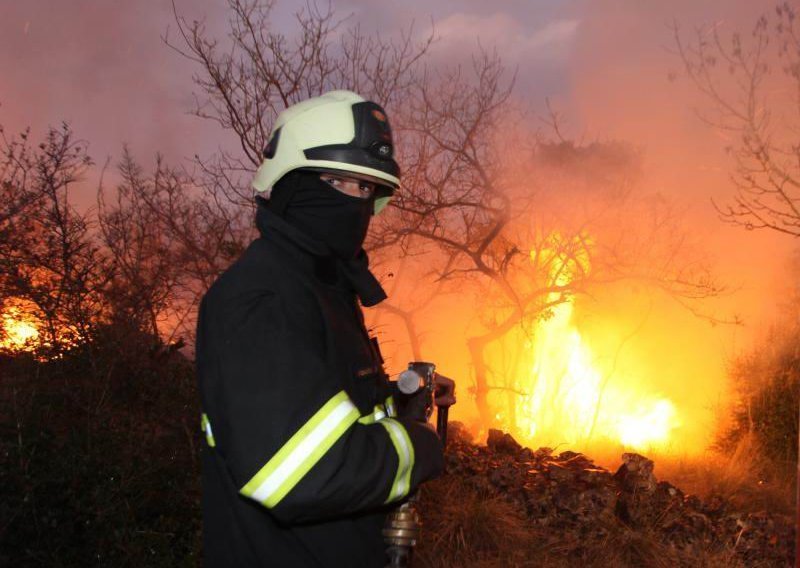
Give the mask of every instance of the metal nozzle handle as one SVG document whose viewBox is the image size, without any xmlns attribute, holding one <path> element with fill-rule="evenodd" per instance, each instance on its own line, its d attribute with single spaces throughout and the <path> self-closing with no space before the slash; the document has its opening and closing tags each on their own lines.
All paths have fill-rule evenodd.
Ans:
<svg viewBox="0 0 800 568">
<path fill-rule="evenodd" d="M 446 447 L 447 439 L 447 433 L 449 406 L 437 406 L 437 434 L 439 435 L 443 449 Z"/>
</svg>

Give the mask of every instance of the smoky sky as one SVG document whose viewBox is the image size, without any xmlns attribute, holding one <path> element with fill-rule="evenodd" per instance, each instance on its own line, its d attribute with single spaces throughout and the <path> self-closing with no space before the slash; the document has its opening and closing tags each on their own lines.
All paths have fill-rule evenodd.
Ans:
<svg viewBox="0 0 800 568">
<path fill-rule="evenodd" d="M 631 0 L 561 0 L 512 0 L 491 3 L 474 0 L 407 1 L 395 3 L 360 0 L 334 0 L 333 9 L 348 25 L 359 24 L 366 30 L 389 36 L 412 25 L 418 38 L 426 37 L 432 26 L 437 40 L 431 55 L 435 63 L 465 63 L 478 45 L 497 50 L 511 73 L 516 70 L 517 94 L 540 110 L 546 97 L 562 104 L 576 132 L 588 127 L 596 136 L 625 136 L 651 143 L 644 130 L 625 128 L 632 123 L 640 124 L 648 111 L 654 120 L 664 109 L 641 107 L 642 99 L 665 92 L 664 78 L 671 63 L 663 47 L 671 41 L 666 25 L 674 19 L 689 27 L 725 19 L 735 24 L 751 21 L 758 12 L 748 0 L 706 0 L 702 2 L 638 2 Z M 122 142 L 142 153 L 161 151 L 174 158 L 201 153 L 232 142 L 230 136 L 186 114 L 192 105 L 192 74 L 198 70 L 166 46 L 162 38 L 167 32 L 176 37 L 172 3 L 166 0 L 111 2 L 107 0 L 21 1 L 0 1 L 0 122 L 14 130 L 29 124 L 36 130 L 66 119 L 81 137 L 88 139 L 97 158 L 118 153 Z M 224 0 L 177 1 L 177 9 L 189 20 L 204 19 L 210 32 L 224 39 L 227 17 Z M 273 28 L 292 35 L 292 13 L 305 3 L 285 0 L 277 2 Z M 624 107 L 632 96 L 637 100 L 627 111 Z"/>
<path fill-rule="evenodd" d="M 139 155 L 150 155 L 160 151 L 174 159 L 216 147 L 213 138 L 220 135 L 186 114 L 192 100 L 191 71 L 185 60 L 170 50 L 161 39 L 173 19 L 172 4 L 161 1 L 112 2 L 101 0 L 71 0 L 64 2 L 29 0 L 22 2 L 4 0 L 0 5 L 0 106 L 0 121 L 9 131 L 31 126 L 35 134 L 48 126 L 67 121 L 79 137 L 88 141 L 95 161 L 101 162 L 109 155 L 119 155 L 123 142 Z M 224 11 L 214 2 L 203 0 L 192 3 L 192 15 L 205 14 L 212 20 L 223 21 Z"/>
<path fill-rule="evenodd" d="M 219 145 L 233 144 L 232 139 L 211 125 L 186 115 L 192 104 L 192 64 L 168 48 L 162 39 L 167 32 L 176 37 L 172 3 L 164 0 L 113 2 L 106 0 L 71 0 L 64 2 L 39 0 L 15 1 L 0 1 L 0 122 L 13 131 L 29 125 L 36 131 L 66 119 L 80 136 L 89 141 L 96 161 L 118 153 L 125 142 L 138 154 L 163 152 L 173 159 L 214 150 Z M 339 0 L 332 3 L 338 17 L 345 19 L 345 25 L 360 24 L 365 30 L 389 36 L 412 26 L 417 37 L 422 38 L 433 28 L 438 40 L 432 55 L 436 63 L 462 62 L 480 44 L 488 48 L 496 48 L 510 70 L 518 69 L 518 84 L 533 101 L 567 90 L 569 47 L 577 29 L 577 3 L 544 0 L 507 2 L 499 6 L 477 1 L 381 3 Z M 224 40 L 227 18 L 225 3 L 220 0 L 177 1 L 178 10 L 187 20 L 204 19 L 209 30 Z M 275 6 L 273 28 L 292 35 L 292 15 L 303 3 L 282 1 Z"/>
<path fill-rule="evenodd" d="M 756 298 L 765 294 L 788 250 L 787 241 L 770 234 L 748 235 L 720 223 L 708 200 L 731 194 L 727 173 L 730 165 L 718 133 L 697 119 L 696 110 L 704 102 L 683 78 L 668 79 L 681 65 L 671 48 L 671 23 L 678 23 L 684 31 L 708 24 L 748 31 L 760 13 L 773 4 L 748 0 L 678 0 L 667 2 L 632 0 L 509 0 L 503 1 L 455 0 L 384 2 L 361 0 L 331 0 L 334 9 L 347 25 L 361 25 L 364 30 L 390 36 L 412 27 L 416 38 L 425 38 L 433 28 L 437 39 L 430 57 L 434 64 L 466 64 L 477 45 L 496 50 L 510 72 L 516 72 L 516 97 L 540 113 L 547 98 L 562 113 L 569 134 L 590 139 L 623 139 L 643 148 L 652 188 L 681 200 L 692 213 L 696 229 L 704 235 L 712 251 L 728 260 L 727 272 Z M 36 137 L 46 126 L 68 121 L 79 137 L 86 140 L 97 164 L 119 156 L 123 144 L 128 144 L 137 157 L 146 160 L 161 151 L 172 162 L 213 152 L 217 147 L 236 148 L 235 139 L 212 124 L 188 115 L 192 102 L 192 76 L 198 69 L 164 44 L 163 35 L 176 33 L 172 3 L 166 0 L 114 2 L 107 0 L 0 0 L 0 123 L 13 132 L 30 125 Z M 188 20 L 204 19 L 210 32 L 224 39 L 228 15 L 223 0 L 176 0 L 178 9 Z M 272 26 L 290 36 L 294 31 L 292 13 L 306 2 L 277 1 Z M 760 258 L 758 267 L 746 263 L 756 255 Z"/>
</svg>

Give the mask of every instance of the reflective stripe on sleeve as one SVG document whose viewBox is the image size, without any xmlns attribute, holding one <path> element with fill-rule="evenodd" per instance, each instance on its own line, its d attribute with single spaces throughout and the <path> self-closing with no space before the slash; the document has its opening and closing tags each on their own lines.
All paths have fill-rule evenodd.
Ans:
<svg viewBox="0 0 800 568">
<path fill-rule="evenodd" d="M 215 442 L 210 422 L 207 416 L 204 412 L 201 418 L 201 430 L 205 433 L 206 437 L 207 444 L 211 447 L 215 447 Z"/>
<path fill-rule="evenodd" d="M 386 413 L 384 409 L 383 405 L 377 404 L 374 408 L 372 413 L 361 417 L 358 420 L 359 423 L 364 424 L 372 424 L 386 417 Z"/>
<path fill-rule="evenodd" d="M 379 422 L 387 430 L 395 448 L 398 456 L 398 468 L 388 497 L 386 503 L 398 500 L 404 497 L 409 493 L 411 472 L 414 464 L 414 449 L 405 427 L 397 421 L 390 418 L 385 418 Z"/>
<path fill-rule="evenodd" d="M 388 416 L 393 417 L 397 415 L 395 407 L 394 402 L 393 396 L 389 396 L 386 400 L 385 404 L 386 412 Z"/>
<path fill-rule="evenodd" d="M 297 484 L 324 455 L 359 417 L 359 411 L 345 392 L 341 391 L 333 397 L 312 416 L 278 451 L 240 491 L 240 493 L 257 501 L 269 508 L 275 507 Z"/>
</svg>

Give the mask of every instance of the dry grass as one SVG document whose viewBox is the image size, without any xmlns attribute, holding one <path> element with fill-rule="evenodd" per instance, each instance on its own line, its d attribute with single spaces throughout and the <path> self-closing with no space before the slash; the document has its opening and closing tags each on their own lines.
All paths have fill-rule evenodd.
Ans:
<svg viewBox="0 0 800 568">
<path fill-rule="evenodd" d="M 679 459 L 667 456 L 656 458 L 656 476 L 673 484 L 686 493 L 697 495 L 704 499 L 717 495 L 730 503 L 735 510 L 744 513 L 762 511 L 794 515 L 796 503 L 796 476 L 779 471 L 761 457 L 757 442 L 751 435 L 740 441 L 732 454 L 728 456 L 710 452 L 705 456 L 688 459 Z"/>
<path fill-rule="evenodd" d="M 420 505 L 420 511 L 424 522 L 422 539 L 416 553 L 414 565 L 420 568 L 626 568 L 675 568 L 762 568 L 757 564 L 745 564 L 729 549 L 721 550 L 712 544 L 698 545 L 693 550 L 679 551 L 664 543 L 656 532 L 647 530 L 633 530 L 611 518 L 598 527 L 604 538 L 593 538 L 534 526 L 526 515 L 501 498 L 479 494 L 462 480 L 453 476 L 446 476 L 425 486 Z M 719 490 L 727 489 L 743 497 L 741 487 L 744 481 L 734 475 L 735 471 L 709 467 L 696 477 L 697 487 Z M 682 462 L 683 472 L 688 475 L 691 465 Z M 714 481 L 714 474 L 728 475 L 721 480 Z"/>
<path fill-rule="evenodd" d="M 661 542 L 657 534 L 646 531 L 635 531 L 617 523 L 606 527 L 609 536 L 601 540 L 587 540 L 577 535 L 531 527 L 526 519 L 503 500 L 495 498 L 483 498 L 457 480 L 441 480 L 435 484 L 438 495 L 428 495 L 423 498 L 424 533 L 413 564 L 422 568 L 543 568 L 655 568 L 761 568 L 743 564 L 731 550 L 718 551 L 710 547 L 681 553 Z"/>
<path fill-rule="evenodd" d="M 447 476 L 425 486 L 420 506 L 424 520 L 422 542 L 417 551 L 416 564 L 425 568 L 448 568 L 456 566 L 505 567 L 518 565 L 533 542 L 533 532 L 529 528 L 524 512 L 515 510 L 509 503 L 495 496 L 480 495 L 457 478 Z"/>
</svg>

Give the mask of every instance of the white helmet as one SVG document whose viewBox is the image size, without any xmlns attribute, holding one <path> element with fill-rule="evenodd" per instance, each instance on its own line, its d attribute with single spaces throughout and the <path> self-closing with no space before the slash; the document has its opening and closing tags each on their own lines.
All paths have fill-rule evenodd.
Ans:
<svg viewBox="0 0 800 568">
<path fill-rule="evenodd" d="M 375 214 L 383 209 L 400 183 L 399 166 L 393 158 L 394 152 L 390 126 L 384 110 L 377 104 L 347 90 L 337 90 L 303 101 L 285 109 L 277 118 L 268 144 L 264 151 L 264 160 L 256 172 L 252 185 L 256 192 L 268 198 L 276 182 L 289 172 L 297 169 L 342 172 L 349 176 L 377 183 L 379 188 L 375 204 Z"/>
</svg>

